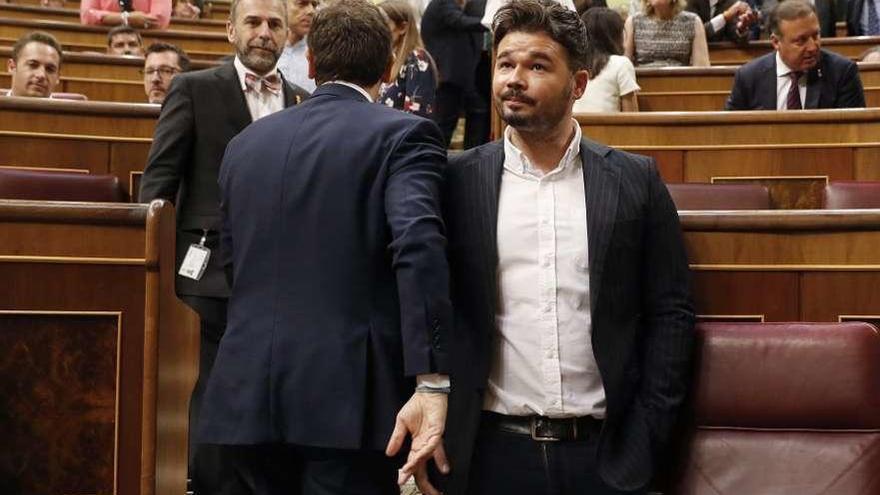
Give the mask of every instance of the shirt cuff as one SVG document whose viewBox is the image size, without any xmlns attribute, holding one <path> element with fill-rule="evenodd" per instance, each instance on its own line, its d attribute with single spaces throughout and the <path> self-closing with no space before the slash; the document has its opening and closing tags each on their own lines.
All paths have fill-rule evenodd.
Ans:
<svg viewBox="0 0 880 495">
<path fill-rule="evenodd" d="M 723 14 L 719 14 L 714 17 L 709 21 L 715 33 L 722 31 L 721 30 L 725 27 L 726 21 Z"/>
<path fill-rule="evenodd" d="M 450 380 L 448 376 L 449 375 L 433 373 L 434 374 L 427 374 L 417 375 L 416 381 L 417 383 L 417 387 L 421 387 L 435 389 L 446 389 L 450 388 Z"/>
</svg>

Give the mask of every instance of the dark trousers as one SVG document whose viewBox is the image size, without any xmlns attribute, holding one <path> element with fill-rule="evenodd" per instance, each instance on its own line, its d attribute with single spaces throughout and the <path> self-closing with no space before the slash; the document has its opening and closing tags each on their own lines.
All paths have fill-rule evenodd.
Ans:
<svg viewBox="0 0 880 495">
<path fill-rule="evenodd" d="M 457 85 L 443 82 L 439 85 L 436 91 L 434 119 L 443 133 L 447 146 L 449 146 L 461 112 L 465 112 L 465 125 L 464 150 L 489 142 L 489 104 L 475 89 L 465 89 Z"/>
<path fill-rule="evenodd" d="M 327 449 L 281 445 L 234 446 L 212 446 L 229 464 L 228 472 L 204 491 L 204 495 L 398 495 L 397 470 L 400 464 L 399 460 L 388 458 L 382 452 Z"/>
<path fill-rule="evenodd" d="M 192 480 L 191 487 L 196 495 L 208 492 L 206 487 L 217 478 L 222 478 L 228 471 L 229 465 L 219 450 L 211 446 L 200 446 L 194 442 L 203 395 L 218 351 L 220 341 L 225 331 L 227 299 L 192 296 L 181 296 L 181 300 L 196 311 L 200 317 L 200 350 L 199 375 L 191 396 L 189 415 L 189 476 Z"/>
<path fill-rule="evenodd" d="M 599 433 L 598 429 L 584 439 L 571 441 L 537 441 L 526 435 L 501 431 L 481 424 L 469 471 L 468 495 L 501 495 L 518 494 L 541 495 L 607 495 L 640 494 L 645 492 L 624 492 L 613 489 L 604 484 L 597 474 L 596 455 Z"/>
</svg>

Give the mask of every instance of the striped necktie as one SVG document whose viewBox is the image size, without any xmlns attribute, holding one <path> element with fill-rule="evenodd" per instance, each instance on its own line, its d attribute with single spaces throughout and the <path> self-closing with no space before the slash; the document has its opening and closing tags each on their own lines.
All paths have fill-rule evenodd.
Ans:
<svg viewBox="0 0 880 495">
<path fill-rule="evenodd" d="M 802 106 L 798 82 L 803 73 L 793 71 L 789 73 L 791 84 L 788 94 L 786 108 L 789 110 L 802 110 Z"/>
</svg>

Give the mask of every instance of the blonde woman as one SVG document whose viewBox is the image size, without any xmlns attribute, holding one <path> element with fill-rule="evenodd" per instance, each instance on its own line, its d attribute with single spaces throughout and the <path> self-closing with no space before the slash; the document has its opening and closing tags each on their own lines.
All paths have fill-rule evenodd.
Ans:
<svg viewBox="0 0 880 495">
<path fill-rule="evenodd" d="M 625 54 L 638 66 L 709 66 L 709 55 L 704 26 L 698 15 L 685 11 L 686 0 L 641 0 L 642 11 L 630 16 L 625 23 Z"/>
<path fill-rule="evenodd" d="M 434 111 L 435 89 L 437 85 L 436 69 L 432 59 L 424 47 L 411 5 L 405 0 L 385 0 L 377 5 L 387 14 L 392 36 L 392 42 L 395 55 L 395 61 L 392 72 L 397 78 L 384 86 L 378 101 L 382 104 L 424 117 L 430 118 Z"/>
</svg>

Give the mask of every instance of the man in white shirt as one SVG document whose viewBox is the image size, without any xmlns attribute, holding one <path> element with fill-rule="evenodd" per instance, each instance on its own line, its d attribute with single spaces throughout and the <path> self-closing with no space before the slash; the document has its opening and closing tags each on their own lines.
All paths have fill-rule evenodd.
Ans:
<svg viewBox="0 0 880 495">
<path fill-rule="evenodd" d="M 61 46 L 55 38 L 47 33 L 35 31 L 27 34 L 18 39 L 12 49 L 11 57 L 7 62 L 7 69 L 11 77 L 11 88 L 6 95 L 11 96 L 50 98 L 54 88 L 58 85 L 60 78 L 61 56 Z"/>
<path fill-rule="evenodd" d="M 301 87 L 310 93 L 314 91 L 316 87 L 314 80 L 309 76 L 306 56 L 307 46 L 307 37 L 318 4 L 318 0 L 289 0 L 288 6 L 289 16 L 289 27 L 287 40 L 283 51 L 278 62 L 278 69 L 286 79 Z"/>
<path fill-rule="evenodd" d="M 725 41 L 742 42 L 748 40 L 751 27 L 759 21 L 759 13 L 742 0 L 687 0 L 687 10 L 696 14 L 700 17 L 704 24 L 707 41 Z"/>
<path fill-rule="evenodd" d="M 865 98 L 857 64 L 832 52 L 821 49 L 820 25 L 815 6 L 803 0 L 786 0 L 775 9 L 770 19 L 771 43 L 775 51 L 751 61 L 738 69 L 735 75 L 732 91 L 725 105 L 726 110 L 788 110 L 865 107 Z"/>
<path fill-rule="evenodd" d="M 287 33 L 286 5 L 283 0 L 235 0 L 231 5 L 230 18 L 227 24 L 228 39 L 234 46 L 236 54 L 234 62 L 205 70 L 179 74 L 173 78 L 160 115 L 142 181 L 139 198 L 141 202 L 163 199 L 174 203 L 177 209 L 177 270 L 192 250 L 191 245 L 200 245 L 210 250 L 205 271 L 194 276 L 177 275 L 176 290 L 179 297 L 199 314 L 201 321 L 200 371 L 191 402 L 191 433 L 195 428 L 203 393 L 226 323 L 226 306 L 229 290 L 217 251 L 219 244 L 220 213 L 217 174 L 224 151 L 230 140 L 252 122 L 279 110 L 299 103 L 308 97 L 308 93 L 285 82 L 275 67 Z M 196 493 L 215 493 L 215 486 L 231 476 L 221 457 L 209 448 L 197 447 L 190 442 L 190 473 Z"/>
<path fill-rule="evenodd" d="M 643 493 L 666 443 L 679 406 L 686 393 L 694 317 L 688 287 L 689 275 L 677 213 L 652 159 L 617 151 L 586 139 L 572 116 L 572 104 L 585 90 L 588 77 L 585 64 L 586 31 L 577 14 L 550 0 L 513 0 L 498 11 L 493 31 L 496 60 L 492 87 L 496 105 L 508 126 L 502 139 L 450 158 L 445 203 L 456 324 L 446 444 L 452 469 L 445 486 L 445 494 L 602 494 Z"/>
</svg>

